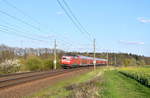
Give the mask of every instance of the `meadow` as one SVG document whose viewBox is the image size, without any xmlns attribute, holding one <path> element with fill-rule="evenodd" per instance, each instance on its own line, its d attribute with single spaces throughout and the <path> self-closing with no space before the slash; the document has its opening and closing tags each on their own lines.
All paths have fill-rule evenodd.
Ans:
<svg viewBox="0 0 150 98">
<path fill-rule="evenodd" d="M 150 67 L 106 67 L 102 67 L 83 74 L 76 75 L 73 77 L 71 77 L 62 81 L 60 81 L 46 88 L 44 88 L 38 92 L 35 93 L 30 96 L 27 96 L 27 98 L 33 98 L 37 97 L 47 98 L 150 98 L 150 88 L 146 85 L 149 85 L 149 79 Z M 148 81 L 143 84 L 142 81 Z"/>
</svg>

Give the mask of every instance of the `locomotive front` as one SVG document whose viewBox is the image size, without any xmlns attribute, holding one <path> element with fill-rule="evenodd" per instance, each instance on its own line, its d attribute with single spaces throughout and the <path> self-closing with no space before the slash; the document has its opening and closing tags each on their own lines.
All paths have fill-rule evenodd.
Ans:
<svg viewBox="0 0 150 98">
<path fill-rule="evenodd" d="M 72 57 L 70 56 L 62 56 L 61 61 L 61 66 L 64 68 L 71 67 L 72 61 L 71 63 Z"/>
</svg>

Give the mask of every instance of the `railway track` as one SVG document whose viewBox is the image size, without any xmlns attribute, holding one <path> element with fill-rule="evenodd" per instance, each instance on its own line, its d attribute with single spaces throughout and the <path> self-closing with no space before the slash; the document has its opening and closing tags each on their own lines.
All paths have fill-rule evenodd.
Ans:
<svg viewBox="0 0 150 98">
<path fill-rule="evenodd" d="M 90 67 L 84 68 L 80 67 L 82 68 L 68 69 L 54 70 L 50 71 L 36 72 L 32 72 L 20 73 L 12 74 L 4 75 L 0 75 L 0 89 L 9 87 L 13 86 L 27 82 L 28 82 L 44 78 L 49 77 L 55 76 L 61 74 L 73 71 L 87 69 Z"/>
</svg>

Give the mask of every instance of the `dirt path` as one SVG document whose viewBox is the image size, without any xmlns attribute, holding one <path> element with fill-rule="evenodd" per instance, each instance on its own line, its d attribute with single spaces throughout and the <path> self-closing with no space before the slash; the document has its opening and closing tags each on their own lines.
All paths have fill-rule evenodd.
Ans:
<svg viewBox="0 0 150 98">
<path fill-rule="evenodd" d="M 48 77 L 43 79 L 37 80 L 30 82 L 22 84 L 8 88 L 1 90 L 0 91 L 0 98 L 21 98 L 21 97 L 29 95 L 42 89 L 47 87 L 48 86 L 63 80 L 68 78 L 73 77 L 76 75 L 82 74 L 86 72 L 90 71 L 90 69 L 86 69 L 82 70 L 84 69 L 75 71 L 67 73 L 66 73 L 59 75 L 51 77 Z"/>
</svg>

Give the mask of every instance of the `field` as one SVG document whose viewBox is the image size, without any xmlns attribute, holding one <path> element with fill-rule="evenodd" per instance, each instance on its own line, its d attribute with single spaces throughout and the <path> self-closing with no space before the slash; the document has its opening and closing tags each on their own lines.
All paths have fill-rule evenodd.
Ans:
<svg viewBox="0 0 150 98">
<path fill-rule="evenodd" d="M 142 85 L 136 81 L 130 78 L 125 76 L 126 75 L 121 74 L 116 71 L 109 71 L 105 73 L 103 77 L 105 78 L 105 83 L 104 81 L 102 87 L 104 88 L 102 92 L 101 91 L 101 96 L 104 98 L 149 98 L 150 96 L 150 89 Z"/>
<path fill-rule="evenodd" d="M 142 80 L 140 79 L 147 79 L 147 80 L 149 84 L 149 76 L 147 75 L 150 75 L 150 67 L 128 67 L 124 68 L 106 67 L 100 67 L 102 68 L 97 68 L 97 69 L 90 72 L 86 73 L 76 76 L 70 78 L 63 81 L 61 81 L 42 90 L 38 92 L 31 95 L 32 96 L 26 96 L 29 98 L 41 97 L 48 98 L 150 98 L 150 88 L 146 85 L 141 82 Z M 137 75 L 139 80 L 136 79 Z"/>
<path fill-rule="evenodd" d="M 125 75 L 126 76 L 136 80 L 137 81 L 142 84 L 148 87 L 150 87 L 150 68 L 148 67 L 142 67 L 144 68 L 139 67 L 135 68 L 136 67 L 131 67 L 129 68 L 122 68 L 119 72 Z"/>
</svg>

